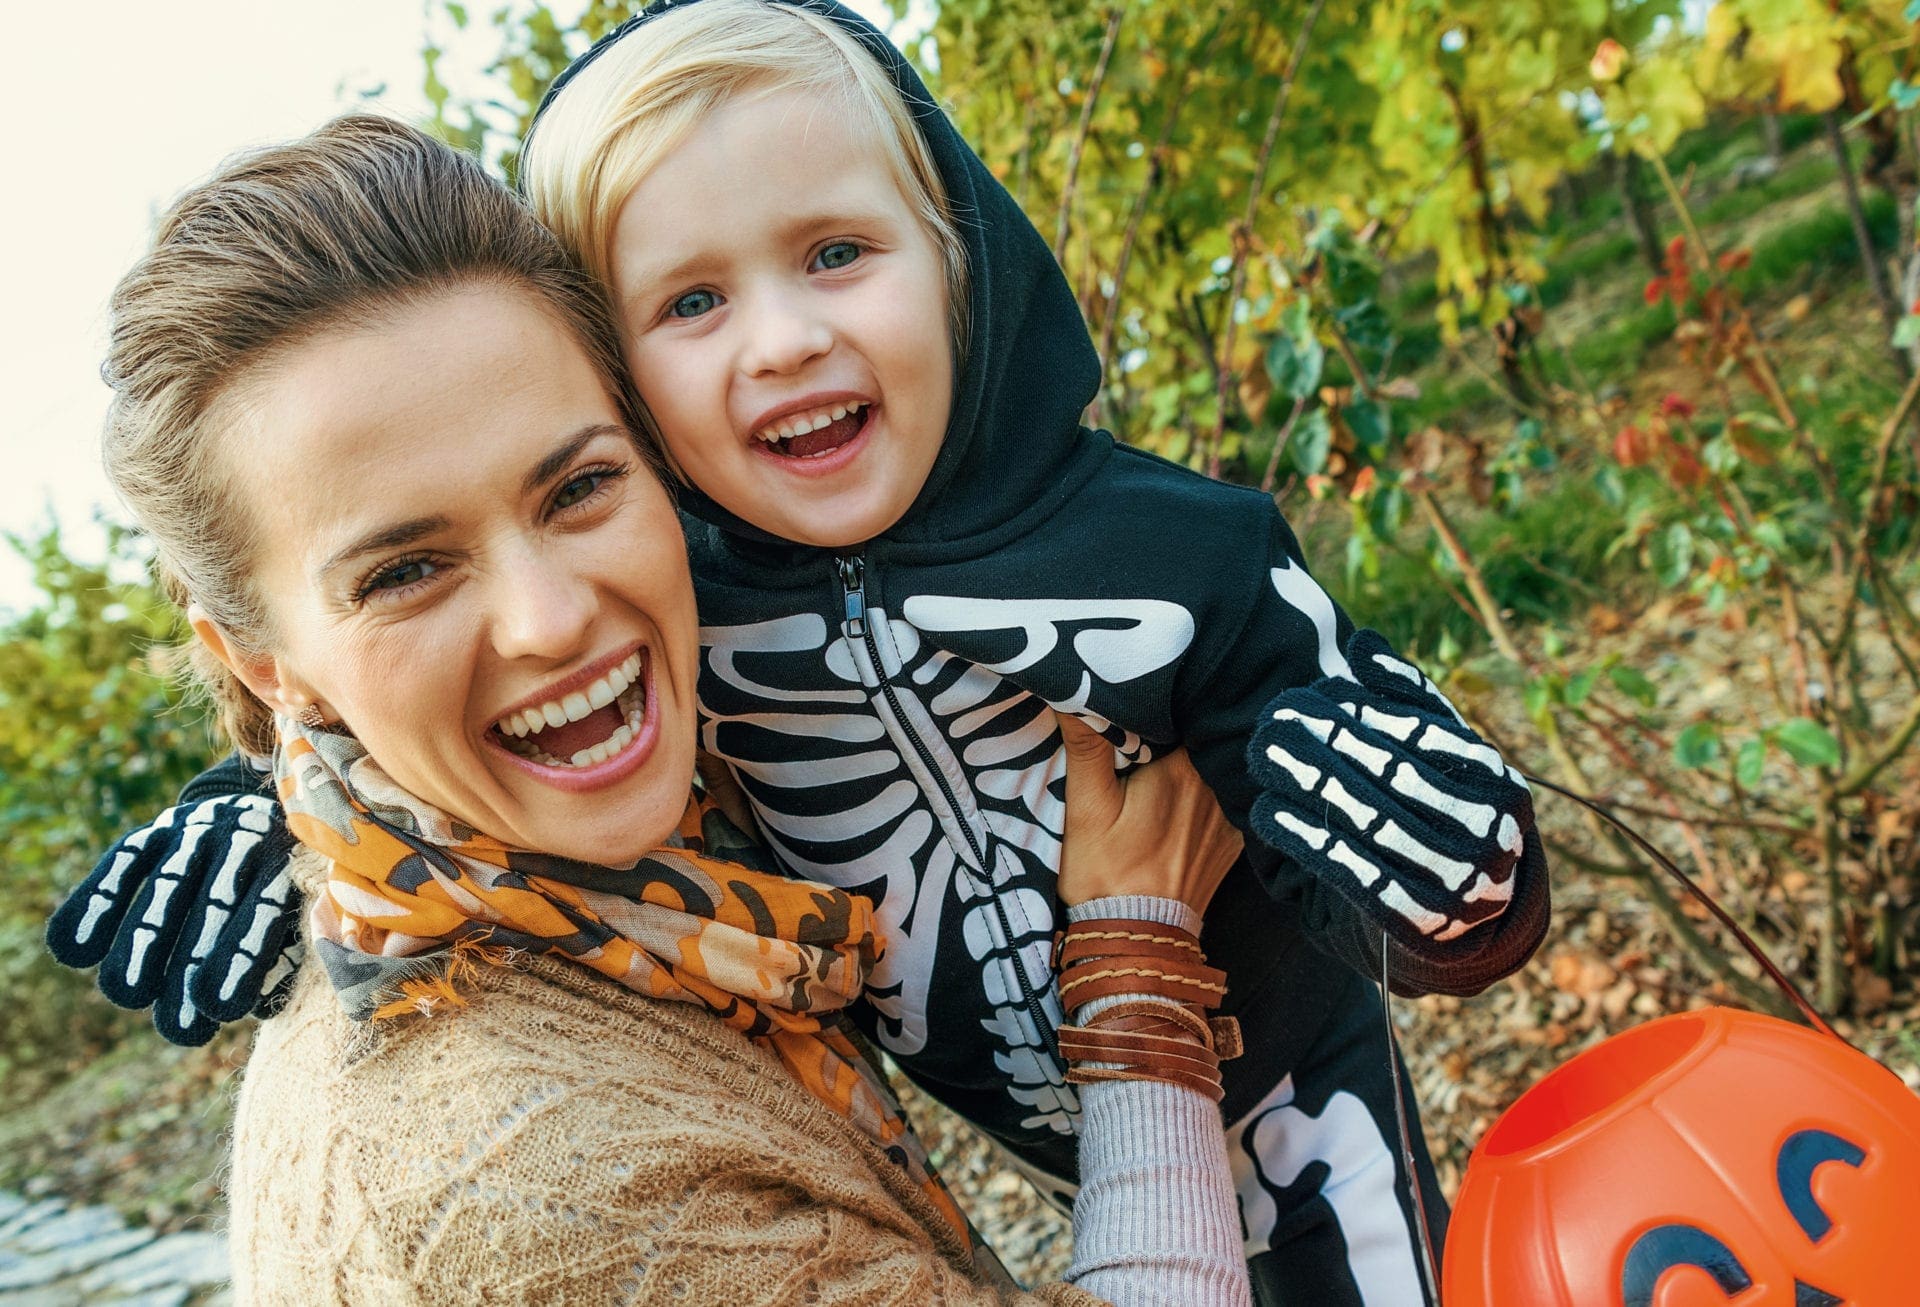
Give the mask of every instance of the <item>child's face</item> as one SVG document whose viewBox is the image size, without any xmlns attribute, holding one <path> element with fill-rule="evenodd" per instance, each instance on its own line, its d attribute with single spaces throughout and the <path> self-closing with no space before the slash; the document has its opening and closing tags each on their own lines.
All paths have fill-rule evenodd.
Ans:
<svg viewBox="0 0 1920 1307">
<path fill-rule="evenodd" d="M 693 484 L 738 517 L 786 539 L 832 549 L 882 534 L 910 507 L 938 455 L 951 407 L 952 365 L 946 277 L 938 247 L 896 184 L 880 146 L 838 106 L 799 91 L 783 91 L 737 99 L 712 112 L 628 197 L 616 222 L 612 277 L 628 362 L 671 456 Z"/>
</svg>

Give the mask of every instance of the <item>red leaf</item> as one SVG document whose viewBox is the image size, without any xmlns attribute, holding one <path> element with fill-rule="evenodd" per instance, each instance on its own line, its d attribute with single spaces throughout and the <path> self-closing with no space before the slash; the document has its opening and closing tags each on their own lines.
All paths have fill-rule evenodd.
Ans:
<svg viewBox="0 0 1920 1307">
<path fill-rule="evenodd" d="M 1684 419 L 1691 418 L 1696 412 L 1695 405 L 1679 394 L 1670 392 L 1663 397 L 1660 406 L 1661 413 L 1666 416 Z"/>
<path fill-rule="evenodd" d="M 1657 277 L 1648 281 L 1644 290 L 1644 300 L 1649 306 L 1657 304 L 1664 293 L 1666 279 L 1662 277 Z"/>
<path fill-rule="evenodd" d="M 1641 466 L 1651 461 L 1654 451 L 1654 440 L 1645 432 L 1634 426 L 1630 425 L 1621 430 L 1614 439 L 1612 452 L 1616 460 L 1622 467 L 1629 468 Z"/>
<path fill-rule="evenodd" d="M 1706 481 L 1708 474 L 1706 469 L 1689 449 L 1683 446 L 1676 446 L 1671 450 L 1668 468 L 1670 478 L 1675 486 L 1682 489 L 1695 489 Z"/>
</svg>

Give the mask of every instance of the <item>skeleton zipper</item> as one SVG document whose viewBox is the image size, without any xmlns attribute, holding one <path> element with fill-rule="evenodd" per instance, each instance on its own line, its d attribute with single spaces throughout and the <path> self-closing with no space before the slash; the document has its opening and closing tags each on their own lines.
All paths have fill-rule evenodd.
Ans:
<svg viewBox="0 0 1920 1307">
<path fill-rule="evenodd" d="M 1009 950 L 1009 958 L 1023 1003 L 1032 1020 L 1043 1051 L 1049 1048 L 1049 1022 L 1027 975 L 1004 903 L 991 889 L 992 870 L 987 855 L 931 751 L 901 707 L 866 617 L 863 555 L 854 553 L 837 556 L 836 564 L 843 591 L 845 617 L 849 634 L 863 640 L 881 691 L 896 722 L 954 817 L 973 855 L 976 866 L 989 883 L 989 897 Z"/>
</svg>

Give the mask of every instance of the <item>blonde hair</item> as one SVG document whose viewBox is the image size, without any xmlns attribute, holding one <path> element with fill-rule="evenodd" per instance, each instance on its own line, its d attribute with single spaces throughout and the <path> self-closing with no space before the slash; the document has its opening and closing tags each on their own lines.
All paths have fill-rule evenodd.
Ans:
<svg viewBox="0 0 1920 1307">
<path fill-rule="evenodd" d="M 844 110 L 873 131 L 899 187 L 940 249 L 946 275 L 956 352 L 963 344 L 967 291 L 965 250 L 935 161 L 909 106 L 875 52 L 830 17 L 801 4 L 751 0 L 702 0 L 648 19 L 612 39 L 546 104 L 525 144 L 519 181 L 535 212 L 601 282 L 611 285 L 613 235 L 621 208 L 640 182 L 685 140 L 704 116 L 739 95 L 797 89 L 837 96 Z"/>
<path fill-rule="evenodd" d="M 155 547 L 157 572 L 168 597 L 182 607 L 195 602 L 243 654 L 265 652 L 272 632 L 250 570 L 261 525 L 256 510 L 273 487 L 241 487 L 223 472 L 219 455 L 228 397 L 262 362 L 332 326 L 376 322 L 385 314 L 464 286 L 493 284 L 524 289 L 580 344 L 634 431 L 642 420 L 621 362 L 616 328 L 600 291 L 521 201 L 470 158 L 402 123 L 361 113 L 341 118 L 303 138 L 239 157 L 181 197 L 161 219 L 148 252 L 120 281 L 110 301 L 109 345 L 101 374 L 113 391 L 102 445 L 108 476 Z M 197 640 L 186 649 L 185 672 L 210 697 L 222 730 L 239 748 L 257 755 L 272 753 L 272 713 Z"/>
</svg>

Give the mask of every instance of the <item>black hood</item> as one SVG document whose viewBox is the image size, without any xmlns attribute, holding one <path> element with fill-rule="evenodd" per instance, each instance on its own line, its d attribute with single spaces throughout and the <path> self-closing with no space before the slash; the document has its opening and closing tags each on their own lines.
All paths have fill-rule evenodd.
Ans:
<svg viewBox="0 0 1920 1307">
<path fill-rule="evenodd" d="M 942 449 L 914 504 L 883 537 L 903 545 L 924 546 L 979 537 L 1059 493 L 1072 465 L 1105 452 L 1107 441 L 1083 430 L 1078 421 L 1098 389 L 1101 369 L 1078 305 L 1044 240 L 1012 197 L 962 139 L 901 53 L 868 21 L 831 0 L 766 0 L 770 3 L 794 3 L 830 18 L 858 38 L 887 71 L 911 111 L 939 169 L 967 257 L 969 345 L 958 367 L 952 410 Z M 681 511 L 743 543 L 806 554 L 823 552 L 782 540 L 747 523 L 689 484 L 680 491 Z M 575 74 L 636 27 L 699 0 L 669 0 L 651 6 L 595 44 L 556 79 L 539 108 L 542 113 Z"/>
</svg>

